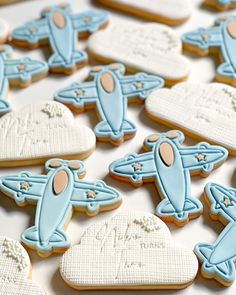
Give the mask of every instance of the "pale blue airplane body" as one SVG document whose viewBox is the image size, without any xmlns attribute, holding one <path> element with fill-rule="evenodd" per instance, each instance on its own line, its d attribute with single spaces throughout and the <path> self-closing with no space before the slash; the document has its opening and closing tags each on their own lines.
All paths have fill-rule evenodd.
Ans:
<svg viewBox="0 0 236 295">
<path fill-rule="evenodd" d="M 89 215 L 95 215 L 100 211 L 116 207 L 120 204 L 121 198 L 116 190 L 108 186 L 102 181 L 98 181 L 91 183 L 80 180 L 85 174 L 84 164 L 80 161 L 67 161 L 59 159 L 51 159 L 46 164 L 46 168 L 50 172 L 46 175 L 38 175 L 34 176 L 28 172 L 22 172 L 18 175 L 14 176 L 9 176 L 2 178 L 1 187 L 1 191 L 12 198 L 20 205 L 37 202 L 37 208 L 35 220 L 35 225 L 26 230 L 22 234 L 22 241 L 27 245 L 33 248 L 36 248 L 38 252 L 47 255 L 59 249 L 69 248 L 70 241 L 64 230 L 66 223 L 70 218 L 73 210 L 85 211 Z"/>
</svg>

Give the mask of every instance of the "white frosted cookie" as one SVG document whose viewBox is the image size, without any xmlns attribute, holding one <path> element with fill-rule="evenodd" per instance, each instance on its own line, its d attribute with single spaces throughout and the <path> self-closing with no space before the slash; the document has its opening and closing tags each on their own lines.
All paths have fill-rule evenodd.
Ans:
<svg viewBox="0 0 236 295">
<path fill-rule="evenodd" d="M 5 43 L 9 34 L 9 27 L 6 21 L 0 18 L 0 44 Z"/>
<path fill-rule="evenodd" d="M 180 24 L 184 22 L 188 19 L 191 14 L 192 10 L 192 6 L 191 1 L 187 0 L 127 0 L 99 0 L 97 1 L 109 7 L 116 9 L 145 18 L 155 21 L 165 23 L 169 25 L 176 25 Z"/>
<path fill-rule="evenodd" d="M 76 124 L 73 116 L 70 110 L 62 104 L 54 101 L 45 101 L 38 104 L 29 105 L 17 112 L 12 112 L 7 114 L 0 118 L 0 140 L 1 144 L 0 157 L 0 167 L 27 165 L 43 163 L 47 159 L 56 156 L 60 156 L 64 158 L 72 158 L 81 159 L 86 157 L 94 150 L 96 141 L 95 135 L 89 127 Z"/>
<path fill-rule="evenodd" d="M 110 25 L 107 29 L 94 33 L 89 39 L 89 50 L 93 57 L 102 62 L 108 62 L 113 61 L 120 62 L 126 65 L 128 70 L 141 71 L 159 76 L 165 79 L 167 84 L 173 84 L 185 79 L 186 79 L 190 71 L 190 65 L 187 59 L 181 54 L 182 50 L 182 43 L 176 32 L 167 26 L 153 23 L 143 24 L 136 24 L 123 22 Z"/>
<path fill-rule="evenodd" d="M 166 125 L 179 128 L 185 130 L 185 133 L 193 137 L 206 139 L 211 142 L 224 146 L 234 155 L 236 155 L 236 134 L 235 130 L 236 120 L 236 92 L 235 88 L 219 83 L 202 84 L 198 83 L 181 83 L 169 89 L 165 88 L 154 92 L 147 98 L 145 106 L 149 117 Z"/>
<path fill-rule="evenodd" d="M 177 245 L 172 241 L 169 229 L 159 218 L 152 214 L 143 212 L 125 212 L 107 221 L 93 224 L 83 234 L 79 244 L 69 249 L 63 256 L 60 266 L 60 271 L 63 278 L 71 287 L 81 290 L 86 289 L 167 289 L 184 288 L 193 282 L 198 270 L 198 262 L 194 253 L 190 250 Z"/>
<path fill-rule="evenodd" d="M 26 251 L 23 247 L 18 241 L 2 236 L 0 236 L 0 294 L 5 295 L 45 295 L 45 293 L 41 287 L 35 282 L 30 279 L 31 273 L 31 265 L 29 257 Z"/>
</svg>

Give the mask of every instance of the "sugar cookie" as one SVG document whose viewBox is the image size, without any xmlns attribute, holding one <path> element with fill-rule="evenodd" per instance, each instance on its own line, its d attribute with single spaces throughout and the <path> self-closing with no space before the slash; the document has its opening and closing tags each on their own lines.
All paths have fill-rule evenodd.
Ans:
<svg viewBox="0 0 236 295">
<path fill-rule="evenodd" d="M 93 67 L 90 73 L 90 78 L 88 82 L 80 83 L 74 83 L 67 87 L 59 91 L 55 95 L 55 99 L 60 102 L 64 103 L 77 112 L 81 112 L 92 107 L 96 107 L 99 118 L 101 118 L 101 122 L 93 129 L 98 139 L 102 141 L 110 141 L 112 144 L 117 145 L 121 144 L 125 139 L 129 139 L 135 135 L 136 131 L 136 126 L 126 118 L 126 112 L 128 101 L 137 101 L 142 102 L 153 91 L 158 88 L 163 86 L 164 82 L 161 78 L 143 73 L 139 73 L 135 75 L 125 76 L 125 67 L 121 64 L 111 64 L 111 65 L 102 67 L 102 66 Z"/>
<path fill-rule="evenodd" d="M 27 87 L 33 82 L 38 80 L 46 76 L 48 71 L 48 67 L 46 63 L 42 61 L 35 60 L 29 59 L 31 58 L 12 59 L 13 50 L 11 46 L 7 45 L 0 45 L 0 69 L 1 73 L 0 78 L 0 115 L 10 111 L 11 109 L 9 103 L 5 100 L 8 91 L 9 85 L 14 86 Z"/>
<path fill-rule="evenodd" d="M 190 176 L 195 174 L 205 177 L 215 168 L 226 160 L 228 153 L 226 149 L 218 146 L 212 146 L 207 143 L 202 142 L 195 146 L 185 147 L 181 145 L 184 140 L 184 134 L 179 131 L 173 130 L 166 133 L 158 133 L 148 136 L 144 142 L 144 148 L 146 152 L 142 154 L 130 153 L 123 158 L 112 163 L 109 168 L 110 173 L 113 177 L 123 181 L 129 182 L 135 186 L 140 186 L 146 182 L 155 182 L 157 188 L 162 200 L 156 208 L 156 214 L 164 220 L 172 222 L 179 226 L 183 226 L 191 219 L 198 217 L 202 212 L 202 205 L 200 201 L 191 196 L 191 181 Z"/>
<path fill-rule="evenodd" d="M 232 9 L 236 8 L 236 1 L 234 0 L 204 0 L 204 3 L 209 6 L 219 10 L 225 10 Z"/>
<path fill-rule="evenodd" d="M 154 120 L 170 126 L 172 128 L 178 128 L 183 129 L 189 136 L 206 140 L 226 147 L 232 155 L 236 155 L 236 135 L 234 126 L 236 126 L 236 91 L 234 87 L 219 83 L 211 83 L 207 84 L 201 83 L 181 83 L 176 85 L 170 89 L 161 89 L 154 92 L 146 99 L 145 104 L 146 111 L 149 117 Z"/>
<path fill-rule="evenodd" d="M 139 17 L 148 19 L 152 21 L 161 22 L 165 23 L 169 25 L 178 25 L 184 23 L 189 17 L 191 15 L 192 9 L 191 1 L 187 0 L 184 1 L 180 0 L 160 0 L 156 1 L 150 0 L 97 0 L 97 1 L 109 7 L 128 13 L 139 16 Z"/>
<path fill-rule="evenodd" d="M 221 82 L 222 82 L 236 86 L 236 65 L 235 50 L 236 40 L 235 42 L 236 34 L 236 17 L 233 16 L 219 18 L 215 23 L 215 26 L 209 29 L 201 28 L 191 32 L 185 33 L 182 37 L 183 44 L 185 49 L 195 52 L 200 55 L 203 56 L 217 52 L 220 56 L 221 64 L 216 71 L 216 79 Z"/>
<path fill-rule="evenodd" d="M 31 266 L 30 259 L 26 251 L 21 244 L 17 241 L 4 236 L 0 236 L 0 294 L 5 295 L 46 295 L 42 288 L 36 282 L 31 280 Z"/>
<path fill-rule="evenodd" d="M 54 101 L 43 101 L 43 102 L 26 106 L 21 111 L 9 113 L 0 118 L 0 140 L 1 144 L 0 157 L 0 167 L 16 166 L 38 164 L 44 163 L 46 159 L 56 156 L 61 156 L 64 158 L 77 158 L 82 159 L 90 155 L 95 148 L 96 140 L 95 136 L 91 129 L 85 126 L 76 124 L 71 111 L 62 104 Z"/>
<path fill-rule="evenodd" d="M 12 42 L 17 45 L 25 47 L 34 48 L 38 47 L 42 45 L 49 44 L 52 51 L 52 55 L 47 61 L 51 72 L 58 72 L 66 74 L 71 74 L 77 69 L 87 64 L 88 57 L 86 52 L 77 48 L 77 35 L 84 37 L 106 25 L 108 22 L 108 16 L 106 12 L 90 11 L 77 14 L 72 14 L 69 4 L 65 3 L 57 6 L 48 7 L 44 9 L 41 14 L 41 18 L 37 20 L 29 22 L 22 26 L 16 29 L 12 33 Z"/>
<path fill-rule="evenodd" d="M 9 33 L 9 27 L 6 21 L 0 18 L 0 44 L 5 43 L 7 40 Z"/>
<path fill-rule="evenodd" d="M 205 188 L 205 196 L 207 201 L 210 205 L 211 217 L 215 220 L 220 220 L 223 224 L 227 224 L 225 228 L 213 244 L 202 243 L 195 246 L 195 252 L 202 263 L 202 268 L 201 268 L 203 276 L 209 279 L 213 278 L 226 286 L 231 285 L 235 279 L 235 273 L 236 249 L 235 245 L 236 225 L 236 212 L 235 208 L 236 204 L 236 191 L 233 187 L 228 189 L 220 185 L 213 183 L 209 183 Z"/>
<path fill-rule="evenodd" d="M 85 176 L 85 168 L 83 162 L 76 160 L 68 161 L 60 159 L 51 159 L 46 162 L 45 167 L 48 172 L 48 175 L 32 175 L 30 172 L 24 171 L 16 175 L 1 178 L 1 191 L 10 197 L 14 199 L 19 206 L 23 206 L 30 203 L 37 203 L 37 207 L 35 219 L 35 225 L 29 228 L 22 233 L 21 238 L 24 244 L 37 251 L 40 256 L 48 256 L 54 252 L 64 252 L 70 245 L 70 240 L 64 229 L 69 221 L 74 210 L 87 212 L 87 215 L 93 216 L 97 214 L 101 211 L 105 211 L 113 209 L 117 207 L 121 204 L 121 198 L 118 192 L 114 189 L 108 186 L 102 181 L 98 180 L 93 183 L 80 180 Z"/>
<path fill-rule="evenodd" d="M 88 48 L 92 56 L 99 61 L 107 63 L 113 61 L 124 63 L 129 71 L 141 71 L 159 76 L 163 78 L 167 84 L 174 84 L 186 79 L 190 72 L 190 65 L 187 59 L 181 54 L 182 50 L 182 44 L 180 39 L 174 30 L 164 25 L 154 23 L 142 24 L 136 24 L 128 22 L 116 23 L 110 25 L 107 29 L 94 33 L 89 39 Z"/>
<path fill-rule="evenodd" d="M 60 272 L 62 277 L 69 286 L 79 290 L 119 289 L 178 289 L 185 288 L 193 282 L 198 270 L 198 262 L 196 257 L 192 251 L 176 244 L 172 240 L 169 229 L 158 217 L 149 213 L 141 212 L 124 212 L 104 222 L 96 223 L 89 227 L 83 234 L 78 245 L 72 247 L 64 254 L 60 264 Z"/>
</svg>

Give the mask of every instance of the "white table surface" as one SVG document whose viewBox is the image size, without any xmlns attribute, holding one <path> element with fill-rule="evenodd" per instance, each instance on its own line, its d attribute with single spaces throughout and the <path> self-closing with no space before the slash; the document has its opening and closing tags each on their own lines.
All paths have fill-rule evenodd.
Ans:
<svg viewBox="0 0 236 295">
<path fill-rule="evenodd" d="M 135 138 L 126 142 L 118 148 L 106 143 L 98 143 L 96 150 L 85 162 L 87 170 L 86 180 L 102 179 L 119 190 L 123 197 L 123 205 L 118 209 L 90 218 L 84 214 L 75 213 L 68 227 L 67 232 L 71 239 L 73 246 L 77 243 L 86 227 L 95 222 L 107 219 L 123 210 L 145 210 L 152 213 L 160 200 L 154 184 L 146 184 L 136 190 L 132 185 L 113 180 L 108 174 L 108 166 L 112 161 L 121 157 L 130 152 L 140 152 L 143 140 L 148 135 L 156 131 L 166 131 L 167 128 L 156 123 L 147 118 L 143 106 L 133 104 L 128 107 L 127 117 L 136 124 L 138 130 Z M 36 103 L 41 100 L 53 99 L 53 92 L 75 81 L 82 81 L 86 78 L 90 67 L 86 67 L 71 76 L 61 76 L 51 75 L 25 89 L 10 90 L 9 99 L 14 110 L 18 110 L 29 103 Z M 197 242 L 213 242 L 224 227 L 218 222 L 212 221 L 209 217 L 209 210 L 204 200 L 204 214 L 197 219 L 191 221 L 184 228 L 179 228 L 171 224 L 168 225 L 176 242 L 192 249 Z M 48 295 L 76 294 L 77 292 L 66 285 L 59 274 L 59 264 L 61 255 L 53 255 L 45 259 L 40 258 L 34 251 L 29 251 L 33 268 L 33 279 L 39 282 L 45 289 Z M 10 199 L 0 193 L 0 233 L 19 240 L 21 232 L 34 224 L 35 206 L 20 208 Z M 61 2 L 57 0 L 33 0 L 31 1 L 23 1 L 12 5 L 0 7 L 0 17 L 8 21 L 11 29 L 23 24 L 24 22 L 38 17 L 42 8 Z M 206 179 L 192 177 L 192 196 L 202 199 L 202 194 L 205 183 L 213 181 L 228 186 L 236 187 L 236 158 L 229 157 L 225 164 L 215 171 Z M 185 290 L 178 291 L 178 294 L 236 294 L 236 282 L 229 288 L 224 287 L 212 280 L 204 280 L 199 273 L 195 282 Z M 192 65 L 192 70 L 189 80 L 195 82 L 211 82 L 214 78 L 216 65 L 210 57 L 198 58 L 188 56 Z M 213 24 L 214 20 L 219 14 L 202 8 L 200 0 L 192 0 L 195 7 L 194 13 L 188 22 L 176 29 L 179 34 L 201 26 L 209 26 Z M 45 48 L 41 48 L 31 51 L 15 48 L 16 54 L 20 56 L 28 56 L 44 59 L 48 58 L 50 52 Z M 81 11 L 93 8 L 102 8 L 93 1 L 87 0 L 73 0 L 69 1 L 74 11 Z M 78 121 L 93 128 L 98 122 L 95 111 L 88 111 L 77 116 Z M 0 170 L 0 176 L 16 173 L 25 169 L 37 174 L 43 171 L 42 166 Z M 110 10 L 110 21 L 117 19 L 126 19 L 132 22 L 142 22 L 141 19 L 123 15 Z M 140 291 L 139 294 L 175 294 L 177 291 Z M 132 292 L 107 291 L 106 294 L 132 294 Z M 194 140 L 187 138 L 185 144 L 196 144 Z M 86 41 L 82 45 L 86 47 Z M 87 295 L 90 292 L 82 292 Z"/>
</svg>

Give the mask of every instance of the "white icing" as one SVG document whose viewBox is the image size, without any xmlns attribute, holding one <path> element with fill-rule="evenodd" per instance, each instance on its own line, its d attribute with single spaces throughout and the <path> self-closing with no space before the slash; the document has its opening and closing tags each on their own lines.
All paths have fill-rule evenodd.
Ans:
<svg viewBox="0 0 236 295">
<path fill-rule="evenodd" d="M 0 18 L 0 43 L 5 43 L 6 40 L 8 36 L 9 32 L 9 27 L 5 20 L 4 20 Z"/>
<path fill-rule="evenodd" d="M 89 39 L 89 48 L 92 53 L 106 59 L 114 60 L 125 64 L 130 68 L 140 71 L 155 74 L 162 77 L 167 80 L 180 80 L 186 78 L 190 71 L 190 66 L 188 61 L 185 57 L 181 55 L 182 49 L 182 44 L 180 39 L 175 32 L 175 31 L 167 26 L 153 23 L 145 24 L 136 24 L 123 22 L 110 25 L 107 29 L 94 33 Z"/>
<path fill-rule="evenodd" d="M 28 254 L 21 244 L 17 241 L 8 238 L 0 235 L 0 294 L 7 295 L 45 295 L 44 291 L 38 284 L 34 282 L 29 279 L 31 266 Z"/>
<path fill-rule="evenodd" d="M 30 105 L 26 107 L 19 112 L 12 112 L 0 118 L 0 140 L 1 144 L 0 157 L 0 167 L 1 165 L 1 161 L 13 161 L 30 159 L 45 158 L 56 156 L 60 156 L 79 155 L 92 150 L 95 145 L 96 139 L 91 129 L 85 126 L 77 125 L 70 110 L 62 104 L 52 101 L 48 101 L 38 104 Z"/>
<path fill-rule="evenodd" d="M 63 256 L 60 266 L 60 271 L 63 278 L 67 283 L 76 288 L 107 288 L 111 287 L 124 288 L 131 288 L 145 286 L 156 286 L 157 288 L 163 285 L 170 285 L 179 286 L 191 283 L 198 271 L 198 261 L 193 251 L 176 245 L 171 239 L 170 233 L 166 225 L 157 217 L 151 214 L 143 212 L 127 212 L 116 216 L 107 222 L 97 223 L 89 227 L 83 234 L 79 244 L 69 249 Z"/>
<path fill-rule="evenodd" d="M 188 0 L 107 0 L 105 1 L 103 0 L 104 4 L 106 1 L 107 3 L 112 2 L 119 4 L 125 5 L 130 8 L 131 7 L 144 11 L 146 13 L 157 14 L 155 15 L 161 16 L 167 18 L 171 20 L 179 20 L 184 19 L 189 17 L 192 11 L 192 5 L 190 1 Z"/>
<path fill-rule="evenodd" d="M 210 141 L 224 146 L 235 153 L 236 151 L 236 134 L 235 130 L 236 122 L 236 88 L 219 83 L 204 84 L 196 83 L 181 83 L 169 89 L 163 89 L 153 92 L 146 100 L 145 106 L 148 113 L 153 117 L 168 122 L 177 127 L 181 127 L 186 130 Z"/>
</svg>

